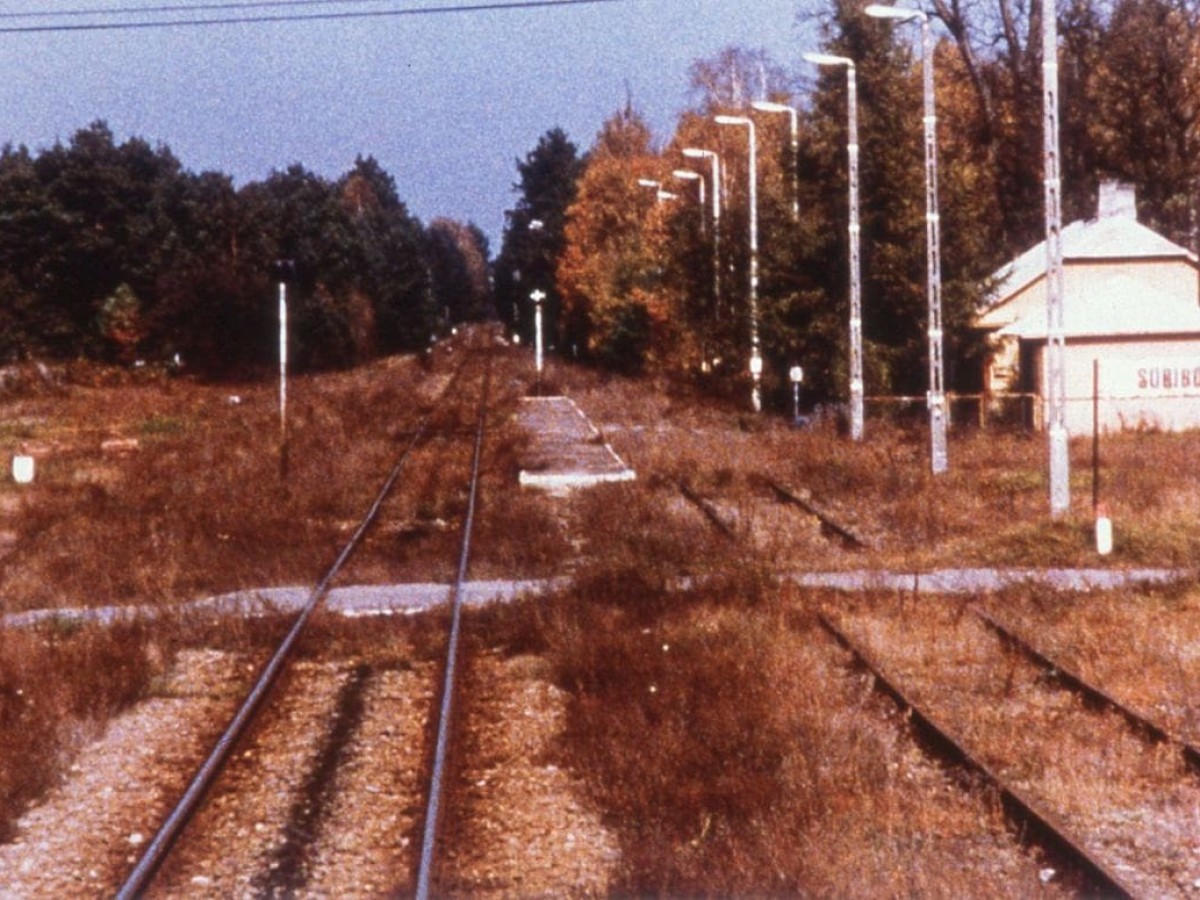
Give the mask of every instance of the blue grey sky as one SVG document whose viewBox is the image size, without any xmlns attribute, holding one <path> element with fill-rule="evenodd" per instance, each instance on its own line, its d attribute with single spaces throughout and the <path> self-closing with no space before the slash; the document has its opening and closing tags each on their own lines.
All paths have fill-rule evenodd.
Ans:
<svg viewBox="0 0 1200 900">
<path fill-rule="evenodd" d="M 797 11 L 815 0 L 619 0 L 584 5 L 339 20 L 115 31 L 0 34 L 0 141 L 41 149 L 98 119 L 106 120 L 120 140 L 133 135 L 167 145 L 190 171 L 222 170 L 242 185 L 296 162 L 324 176 L 336 177 L 351 167 L 357 154 L 372 155 L 395 177 L 400 198 L 426 223 L 439 215 L 474 222 L 488 234 L 496 253 L 506 210 L 515 203 L 516 164 L 548 129 L 561 126 L 583 152 L 605 119 L 624 104 L 627 90 L 662 140 L 687 104 L 689 64 L 731 45 L 767 49 L 775 60 L 792 68 L 813 44 L 797 24 Z M 48 20 L 9 17 L 12 13 L 173 5 L 166 0 L 0 0 L 0 27 L 18 27 Z M 470 5 L 470 0 L 381 0 L 373 6 L 343 6 L 336 9 Z M 297 6 L 297 15 L 318 9 Z"/>
</svg>

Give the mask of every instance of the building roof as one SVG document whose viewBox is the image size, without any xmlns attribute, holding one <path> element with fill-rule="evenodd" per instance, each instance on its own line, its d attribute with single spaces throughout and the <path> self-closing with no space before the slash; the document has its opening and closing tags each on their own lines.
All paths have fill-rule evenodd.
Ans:
<svg viewBox="0 0 1200 900">
<path fill-rule="evenodd" d="M 1140 336 L 1189 334 L 1200 334 L 1200 305 L 1151 288 L 1127 274 L 1114 274 L 1088 293 L 1087 303 L 1065 303 L 1063 309 L 1065 338 L 1102 337 L 1133 334 Z M 1026 316 L 1000 329 L 996 334 L 1030 340 L 1046 340 L 1048 330 L 1048 320 L 1043 306 L 1039 314 Z"/>
<path fill-rule="evenodd" d="M 1172 242 L 1131 218 L 1123 216 L 1112 216 L 1088 221 L 1075 221 L 1062 230 L 1063 263 L 1078 262 L 1179 259 L 1197 260 L 1187 249 Z M 982 311 L 993 309 L 1045 275 L 1047 264 L 1047 242 L 1043 241 L 993 273 L 991 280 L 993 287 L 983 299 Z"/>
</svg>

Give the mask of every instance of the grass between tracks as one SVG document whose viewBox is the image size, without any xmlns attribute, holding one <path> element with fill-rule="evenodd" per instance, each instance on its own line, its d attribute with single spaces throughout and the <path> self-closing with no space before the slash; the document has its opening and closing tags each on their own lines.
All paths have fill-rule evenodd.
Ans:
<svg viewBox="0 0 1200 900">
<path fill-rule="evenodd" d="M 995 811 L 949 819 L 902 780 L 900 729 L 877 728 L 862 685 L 843 672 L 810 624 L 808 595 L 781 596 L 771 571 L 929 565 L 1092 565 L 1089 443 L 1073 444 L 1073 512 L 1059 522 L 1048 519 L 1044 442 L 1022 434 L 964 432 L 951 442 L 951 473 L 929 476 L 922 433 L 869 422 L 867 441 L 855 446 L 828 429 L 799 432 L 676 389 L 554 366 L 549 381 L 575 398 L 640 475 L 637 484 L 601 488 L 558 502 L 514 489 L 519 438 L 505 420 L 490 439 L 475 577 L 577 575 L 579 590 L 497 630 L 518 646 L 548 655 L 571 706 L 563 753 L 577 771 L 590 773 L 596 798 L 623 836 L 623 886 L 631 893 L 847 893 L 847 878 L 861 879 L 859 895 L 959 893 L 932 879 L 959 835 L 995 828 Z M 427 407 L 453 369 L 454 358 L 441 358 L 428 370 L 409 359 L 387 360 L 361 371 L 294 380 L 290 477 L 280 479 L 274 384 L 206 385 L 80 370 L 59 384 L 0 399 L 0 451 L 37 454 L 39 479 L 29 488 L 0 485 L 0 611 L 79 604 L 150 603 L 164 606 L 205 594 L 275 583 L 312 583 L 332 560 L 412 425 L 406 413 Z M 0 823 L 57 777 L 63 763 L 108 714 L 147 690 L 179 644 L 214 639 L 186 628 L 96 630 L 55 627 L 0 635 Z M 1117 550 L 1105 565 L 1189 565 L 1200 546 L 1200 435 L 1129 434 L 1104 440 L 1102 493 L 1116 521 Z M 461 450 L 444 441 L 424 449 L 343 582 L 446 579 L 452 564 L 461 498 L 448 491 Z M 755 478 L 762 471 L 804 492 L 874 544 L 859 553 L 830 542 L 805 514 L 777 503 Z M 1060 619 L 1065 629 L 1088 628 L 1087 648 L 1122 646 L 1119 613 Z M 679 494 L 680 481 L 711 498 L 738 537 L 723 537 Z M 528 359 L 504 359 L 494 384 L 510 400 L 527 382 Z M 672 589 L 677 575 L 711 575 L 711 584 L 686 596 Z M 1131 594 L 1078 600 L 1081 606 L 1136 604 Z"/>
</svg>

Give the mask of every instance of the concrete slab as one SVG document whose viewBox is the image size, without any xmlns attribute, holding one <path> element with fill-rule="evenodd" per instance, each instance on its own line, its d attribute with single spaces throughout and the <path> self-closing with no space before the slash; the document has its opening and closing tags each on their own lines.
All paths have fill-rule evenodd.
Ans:
<svg viewBox="0 0 1200 900">
<path fill-rule="evenodd" d="M 519 481 L 521 485 L 558 493 L 602 483 L 635 480 L 636 474 L 620 458 L 575 403 L 567 396 L 523 398 L 518 413 L 520 424 L 530 436 L 530 444 L 522 460 Z"/>
</svg>

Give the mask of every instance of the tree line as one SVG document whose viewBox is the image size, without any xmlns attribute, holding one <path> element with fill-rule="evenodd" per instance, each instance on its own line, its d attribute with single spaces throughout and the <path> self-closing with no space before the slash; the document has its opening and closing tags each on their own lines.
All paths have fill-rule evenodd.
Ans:
<svg viewBox="0 0 1200 900">
<path fill-rule="evenodd" d="M 918 29 L 867 15 L 865 0 L 826 0 L 815 10 L 797 3 L 798 15 L 819 34 L 818 46 L 797 48 L 795 65 L 783 66 L 761 51 L 733 48 L 691 66 L 692 103 L 679 116 L 672 135 L 658 140 L 632 102 L 615 112 L 582 154 L 559 128 L 548 132 L 519 165 L 516 208 L 510 211 L 495 274 L 497 309 L 520 334 L 531 335 L 530 293 L 542 290 L 553 341 L 558 351 L 624 371 L 675 370 L 739 391 L 748 377 L 748 147 L 744 129 L 720 127 L 719 114 L 752 117 L 756 126 L 759 327 L 768 385 L 780 403 L 787 397 L 787 370 L 804 366 L 806 390 L 815 398 L 845 398 L 848 392 L 848 112 L 845 68 L 819 68 L 799 60 L 804 49 L 847 57 L 856 64 L 866 393 L 923 395 L 927 388 L 925 186 L 923 164 L 922 60 Z M 970 328 L 991 272 L 1043 239 L 1041 15 L 1053 8 L 1060 22 L 1060 144 L 1066 221 L 1094 216 L 1098 183 L 1111 178 L 1135 185 L 1140 220 L 1163 235 L 1194 250 L 1199 234 L 1200 7 L 1193 0 L 932 0 L 927 9 L 934 35 L 946 379 L 951 390 L 978 389 L 981 337 Z M 797 110 L 799 142 L 792 147 L 787 116 L 752 110 L 752 101 L 772 101 Z M 683 150 L 706 149 L 720 157 L 721 175 L 715 186 L 706 162 Z M 723 201 L 719 230 L 710 208 L 714 188 Z M 700 182 L 675 173 L 690 169 L 703 179 L 708 199 L 701 205 Z"/>
<path fill-rule="evenodd" d="M 478 228 L 439 218 L 424 228 L 399 198 L 394 180 L 372 157 L 361 158 L 340 178 L 329 180 L 296 165 L 239 188 L 221 172 L 189 173 L 169 149 L 134 138 L 119 143 L 105 122 L 96 122 L 41 153 L 7 145 L 0 154 L 0 361 L 27 358 L 88 358 L 115 361 L 182 359 L 191 370 L 217 375 L 247 372 L 276 359 L 276 287 L 286 271 L 293 357 L 300 368 L 348 366 L 380 354 L 420 348 L 449 323 L 492 315 L 486 270 L 487 240 Z"/>
</svg>

